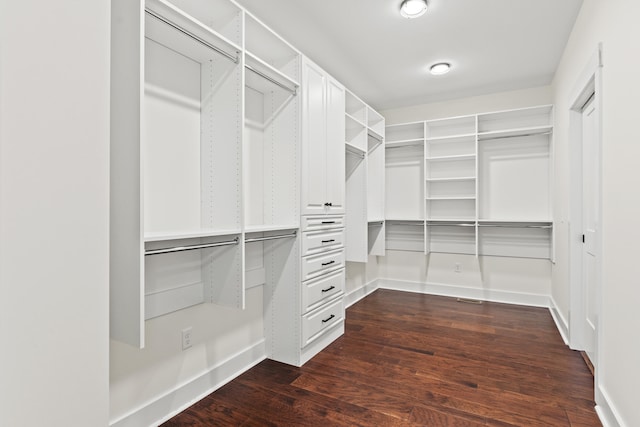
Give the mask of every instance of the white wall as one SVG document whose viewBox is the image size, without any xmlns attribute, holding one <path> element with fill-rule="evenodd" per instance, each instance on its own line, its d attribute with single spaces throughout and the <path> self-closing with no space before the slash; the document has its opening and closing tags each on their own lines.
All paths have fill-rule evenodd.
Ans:
<svg viewBox="0 0 640 427">
<path fill-rule="evenodd" d="M 451 291 L 460 295 L 467 294 L 498 300 L 524 303 L 528 301 L 534 304 L 544 300 L 550 294 L 551 284 L 551 263 L 546 260 L 492 257 L 480 257 L 451 254 L 433 254 L 428 257 L 418 252 L 387 251 L 386 257 L 371 257 L 365 266 L 350 262 L 347 266 L 347 282 L 346 286 L 348 293 L 362 294 L 362 286 L 378 278 L 387 280 L 442 285 L 438 288 L 422 288 L 430 292 L 444 292 Z M 553 102 L 551 86 L 541 87 L 486 95 L 383 111 L 381 113 L 389 124 L 417 121 L 549 104 Z M 462 272 L 454 272 L 454 267 L 459 262 Z"/>
<path fill-rule="evenodd" d="M 557 169 L 556 218 L 568 222 L 569 166 L 568 130 L 569 126 L 568 112 L 570 99 L 576 80 L 596 50 L 598 42 L 603 42 L 603 56 L 602 175 L 603 209 L 602 213 L 603 263 L 603 291 L 601 321 L 601 341 L 598 369 L 599 404 L 611 406 L 621 425 L 632 426 L 640 425 L 637 385 L 640 381 L 640 367 L 637 363 L 640 345 L 637 332 L 640 328 L 640 311 L 636 308 L 640 297 L 637 263 L 638 253 L 636 242 L 640 241 L 640 228 L 635 226 L 640 214 L 640 193 L 636 188 L 640 180 L 638 161 L 640 157 L 640 129 L 638 125 L 640 90 L 640 58 L 637 47 L 640 36 L 640 2 L 628 0 L 585 0 L 553 82 L 556 108 L 556 155 Z M 568 316 L 569 297 L 567 264 L 568 254 L 566 243 L 558 252 L 558 267 L 554 275 L 552 292 L 561 309 Z M 567 242 L 566 229 L 564 235 L 559 237 Z"/>
<path fill-rule="evenodd" d="M 185 404 L 206 391 L 215 388 L 228 379 L 225 375 L 233 374 L 223 364 L 242 352 L 252 353 L 250 349 L 256 346 L 260 360 L 264 357 L 263 302 L 263 286 L 247 290 L 245 311 L 211 304 L 202 304 L 162 316 L 145 322 L 146 343 L 143 350 L 111 340 L 110 357 L 110 417 L 111 423 L 120 422 L 120 425 L 138 425 L 143 418 L 149 423 L 155 422 L 171 413 L 183 408 Z M 182 351 L 182 330 L 191 326 L 193 347 Z M 166 395 L 174 393 L 169 399 L 161 399 Z M 197 383 L 189 385 L 193 380 Z"/>
<path fill-rule="evenodd" d="M 104 426 L 108 420 L 108 344 L 109 80 L 110 2 L 106 0 L 4 1 L 0 3 L 0 334 L 2 341 L 0 356 L 0 426 Z"/>
</svg>

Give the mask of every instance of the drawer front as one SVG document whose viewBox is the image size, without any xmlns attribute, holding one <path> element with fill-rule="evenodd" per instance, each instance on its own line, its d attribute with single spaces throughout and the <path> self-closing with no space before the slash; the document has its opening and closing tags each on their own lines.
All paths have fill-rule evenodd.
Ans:
<svg viewBox="0 0 640 427">
<path fill-rule="evenodd" d="M 307 256 L 302 258 L 302 281 L 308 280 L 320 276 L 324 274 L 344 267 L 345 259 L 344 250 L 339 250 Z"/>
<path fill-rule="evenodd" d="M 330 251 L 344 247 L 345 229 L 337 229 L 335 230 L 322 231 L 304 232 L 302 238 L 302 252 L 303 256 L 315 253 Z"/>
<path fill-rule="evenodd" d="M 344 291 L 345 281 L 345 269 L 340 270 L 303 283 L 302 288 L 302 312 L 305 313 L 317 307 L 323 303 L 333 298 L 340 293 Z"/>
<path fill-rule="evenodd" d="M 339 228 L 344 227 L 344 215 L 327 215 L 325 216 L 315 216 L 303 217 L 301 220 L 302 224 L 301 225 L 303 231 L 310 231 L 323 230 L 335 228 Z"/>
<path fill-rule="evenodd" d="M 303 341 L 302 346 L 305 346 L 323 334 L 321 333 L 344 319 L 344 304 L 342 298 L 341 298 L 336 301 L 327 305 L 327 306 L 306 315 L 302 317 L 302 333 Z"/>
</svg>

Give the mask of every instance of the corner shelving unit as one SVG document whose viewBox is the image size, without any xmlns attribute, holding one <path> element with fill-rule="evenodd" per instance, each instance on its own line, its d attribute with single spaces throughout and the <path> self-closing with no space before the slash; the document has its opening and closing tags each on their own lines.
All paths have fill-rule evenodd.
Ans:
<svg viewBox="0 0 640 427">
<path fill-rule="evenodd" d="M 386 228 L 385 233 L 387 249 L 424 252 L 425 217 L 424 206 L 424 170 L 425 122 L 413 122 L 401 124 L 387 125 L 386 130 L 385 155 L 385 186 L 392 191 L 387 191 L 385 203 Z"/>
<path fill-rule="evenodd" d="M 369 254 L 383 256 L 385 252 L 385 244 L 384 201 L 385 197 L 384 176 L 384 118 L 347 89 L 345 104 L 346 195 L 346 238 L 349 242 L 346 248 L 346 260 L 352 262 L 367 262 Z"/>
<path fill-rule="evenodd" d="M 422 238 L 426 255 L 435 252 L 553 259 L 553 222 L 551 218 L 550 198 L 553 121 L 551 105 L 441 119 L 387 126 L 386 156 L 387 187 L 404 191 L 390 191 L 387 200 L 387 249 L 416 250 Z M 410 185 L 418 181 L 423 184 L 422 210 L 416 208 L 415 188 Z M 424 158 L 424 163 L 420 169 L 415 165 L 416 158 Z M 420 220 L 425 227 L 419 231 Z"/>
</svg>

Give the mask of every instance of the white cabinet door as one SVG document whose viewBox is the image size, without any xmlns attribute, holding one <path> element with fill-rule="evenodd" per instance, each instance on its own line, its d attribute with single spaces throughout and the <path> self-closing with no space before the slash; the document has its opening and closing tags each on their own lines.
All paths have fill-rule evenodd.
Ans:
<svg viewBox="0 0 640 427">
<path fill-rule="evenodd" d="M 328 211 L 332 213 L 345 213 L 345 156 L 344 152 L 345 136 L 345 88 L 339 83 L 331 78 L 327 78 L 327 130 L 326 153 L 327 173 L 326 171 L 327 189 L 327 202 L 330 203 Z"/>
<path fill-rule="evenodd" d="M 303 102 L 303 119 L 302 186 L 301 197 L 303 214 L 321 214 L 325 212 L 325 205 L 328 201 L 326 197 L 326 175 L 327 171 L 326 158 L 326 75 L 324 71 L 311 62 L 303 60 L 303 86 L 302 90 Z"/>
</svg>

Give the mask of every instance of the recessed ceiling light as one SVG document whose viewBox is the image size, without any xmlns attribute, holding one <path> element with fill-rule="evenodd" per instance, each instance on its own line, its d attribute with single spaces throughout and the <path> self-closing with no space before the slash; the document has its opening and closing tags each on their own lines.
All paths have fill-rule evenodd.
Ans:
<svg viewBox="0 0 640 427">
<path fill-rule="evenodd" d="M 430 73 L 433 75 L 442 75 L 447 73 L 450 71 L 451 65 L 448 63 L 443 62 L 441 63 L 437 63 L 431 66 L 430 69 Z"/>
<path fill-rule="evenodd" d="M 426 12 L 427 8 L 427 0 L 404 0 L 401 5 L 400 8 L 401 15 L 406 18 L 416 18 L 422 16 Z"/>
</svg>

